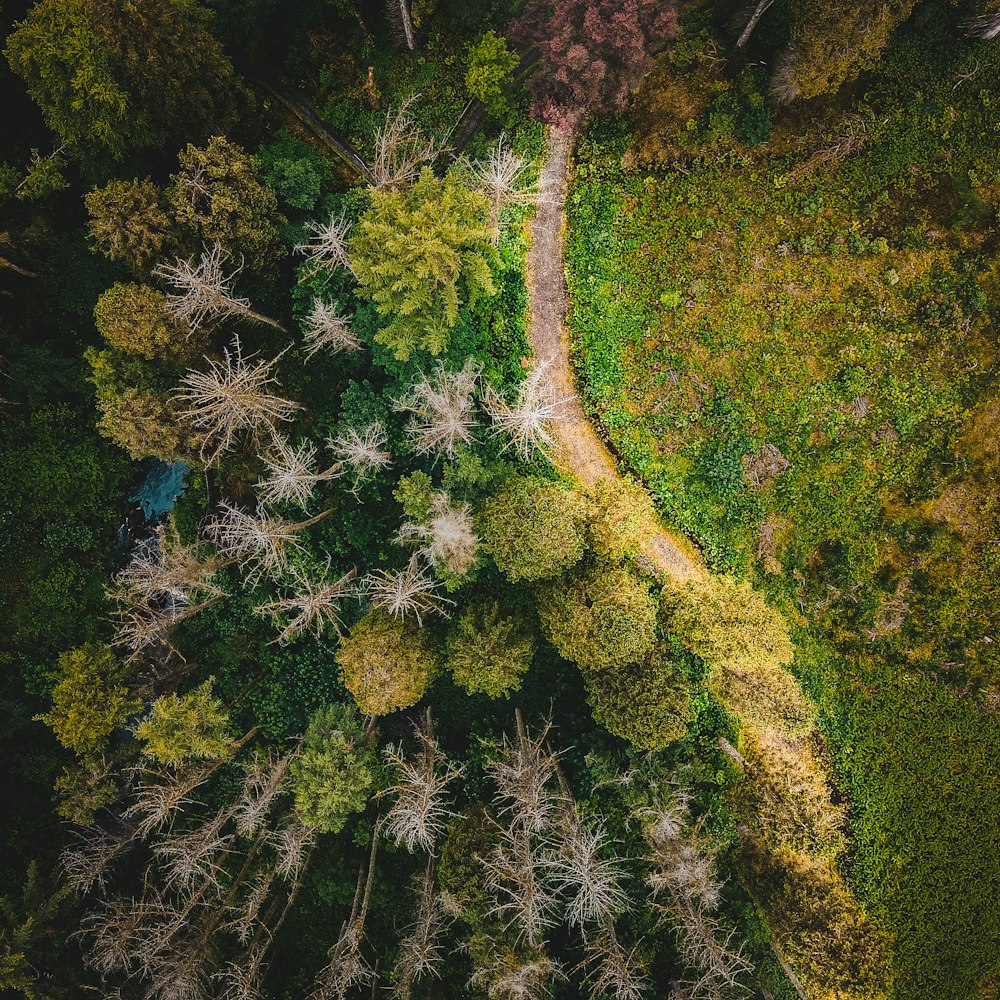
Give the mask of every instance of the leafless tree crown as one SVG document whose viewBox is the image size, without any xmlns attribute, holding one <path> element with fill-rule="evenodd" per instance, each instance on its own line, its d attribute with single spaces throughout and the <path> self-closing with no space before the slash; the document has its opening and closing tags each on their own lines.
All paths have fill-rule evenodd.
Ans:
<svg viewBox="0 0 1000 1000">
<path fill-rule="evenodd" d="M 309 633 L 318 637 L 328 628 L 339 634 L 341 630 L 341 609 L 344 599 L 357 594 L 357 589 L 354 585 L 356 570 L 352 570 L 338 579 L 330 581 L 325 571 L 316 582 L 306 574 L 296 570 L 292 573 L 292 587 L 287 595 L 255 608 L 256 613 L 272 617 L 282 628 L 277 640 L 279 644 L 285 645 L 304 633 Z"/>
<path fill-rule="evenodd" d="M 351 325 L 351 318 L 341 314 L 335 306 L 321 299 L 315 298 L 305 322 L 304 334 L 307 344 L 306 357 L 311 358 L 319 351 L 324 350 L 334 353 L 346 350 L 359 350 L 362 345 Z"/>
<path fill-rule="evenodd" d="M 552 382 L 551 359 L 537 366 L 520 384 L 514 405 L 509 404 L 498 390 L 488 385 L 483 392 L 484 406 L 494 425 L 494 433 L 507 439 L 504 450 L 512 446 L 523 459 L 530 460 L 536 451 L 545 451 L 553 442 L 551 427 L 554 422 L 562 418 L 565 401 L 556 397 Z"/>
<path fill-rule="evenodd" d="M 226 349 L 221 360 L 210 360 L 205 371 L 190 371 L 182 380 L 175 397 L 188 407 L 180 415 L 189 418 L 205 436 L 201 455 L 208 465 L 214 462 L 225 452 L 232 449 L 241 433 L 247 432 L 255 443 L 272 434 L 277 424 L 290 421 L 300 405 L 274 394 L 270 387 L 278 385 L 272 371 L 276 362 L 243 357 L 238 336 L 230 349 Z"/>
<path fill-rule="evenodd" d="M 396 572 L 381 570 L 368 574 L 362 581 L 364 592 L 373 606 L 384 609 L 391 617 L 404 619 L 413 616 L 420 625 L 425 614 L 446 614 L 446 607 L 453 603 L 439 593 L 440 584 L 430 577 L 421 562 L 419 553 L 414 553 L 405 569 Z"/>
<path fill-rule="evenodd" d="M 426 135 L 411 115 L 411 108 L 419 95 L 412 95 L 394 112 L 389 110 L 384 124 L 375 131 L 372 170 L 375 180 L 375 187 L 379 189 L 394 189 L 406 186 L 414 182 L 423 166 L 432 164 L 445 151 L 445 147 Z"/>
<path fill-rule="evenodd" d="M 383 750 L 386 760 L 398 775 L 398 780 L 386 793 L 393 796 L 393 802 L 386 816 L 384 832 L 390 840 L 412 852 L 418 848 L 433 854 L 438 837 L 453 814 L 446 793 L 447 786 L 460 774 L 461 769 L 449 761 L 426 726 L 417 726 L 415 731 L 418 747 L 417 753 L 412 757 L 407 757 L 400 746 L 389 745 Z"/>
<path fill-rule="evenodd" d="M 333 270 L 343 267 L 356 278 L 350 255 L 350 232 L 352 225 L 343 213 L 339 215 L 333 214 L 326 223 L 310 223 L 308 229 L 310 236 L 306 242 L 295 247 L 296 252 L 304 255 L 318 268 Z"/>
<path fill-rule="evenodd" d="M 205 248 L 197 261 L 178 258 L 172 263 L 163 263 L 152 272 L 174 290 L 166 295 L 167 307 L 171 315 L 192 330 L 227 317 L 237 317 L 283 330 L 281 323 L 252 310 L 249 300 L 236 295 L 233 289 L 236 280 L 242 270 L 242 264 L 237 265 L 227 272 L 226 265 L 229 257 L 218 243 L 209 248 Z"/>
<path fill-rule="evenodd" d="M 477 422 L 475 416 L 475 392 L 481 370 L 477 362 L 471 359 L 458 372 L 448 372 L 440 361 L 429 375 L 424 375 L 396 405 L 396 411 L 412 414 L 407 429 L 417 454 L 441 453 L 453 458 L 458 447 L 472 442 L 474 429 Z"/>
</svg>

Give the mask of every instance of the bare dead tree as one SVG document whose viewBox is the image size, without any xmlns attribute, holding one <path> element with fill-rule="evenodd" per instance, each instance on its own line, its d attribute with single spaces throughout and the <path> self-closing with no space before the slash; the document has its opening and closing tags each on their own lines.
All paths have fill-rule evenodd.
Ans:
<svg viewBox="0 0 1000 1000">
<path fill-rule="evenodd" d="M 640 814 L 653 868 L 648 880 L 655 896 L 666 896 L 660 911 L 677 927 L 679 951 L 686 964 L 699 973 L 690 985 L 693 995 L 719 996 L 740 985 L 740 978 L 753 970 L 735 940 L 735 931 L 723 926 L 713 913 L 720 901 L 722 883 L 714 876 L 714 852 L 699 835 L 698 828 L 690 829 L 685 796 L 678 796 L 672 801 Z"/>
<path fill-rule="evenodd" d="M 415 41 L 414 28 L 410 8 L 410 4 L 409 0 L 389 0 L 390 12 L 398 17 L 408 49 L 411 51 L 415 51 Z"/>
<path fill-rule="evenodd" d="M 137 545 L 128 565 L 114 577 L 106 593 L 117 604 L 112 616 L 116 623 L 115 642 L 136 655 L 150 647 L 167 641 L 170 632 L 176 625 L 226 596 L 224 590 L 211 579 L 225 562 L 217 556 L 204 556 L 200 545 L 183 545 L 176 533 L 160 526 L 152 536 Z"/>
<path fill-rule="evenodd" d="M 227 592 L 211 579 L 224 565 L 223 560 L 213 555 L 206 555 L 202 545 L 183 543 L 175 529 L 159 524 L 151 536 L 137 543 L 126 567 L 117 574 L 107 591 L 109 598 L 119 603 L 143 605 L 169 600 L 179 604 L 190 604 L 200 599 L 225 597 Z"/>
<path fill-rule="evenodd" d="M 760 0 L 750 14 L 747 22 L 736 43 L 737 48 L 744 46 L 747 41 L 760 20 L 774 2 L 774 0 Z"/>
<path fill-rule="evenodd" d="M 389 745 L 382 750 L 385 759 L 398 775 L 396 783 L 380 794 L 394 796 L 393 803 L 385 817 L 384 834 L 398 846 L 405 846 L 410 853 L 419 848 L 433 854 L 437 839 L 452 814 L 445 792 L 446 788 L 461 772 L 461 768 L 449 761 L 433 737 L 429 717 L 424 723 L 414 727 L 418 750 L 413 759 L 404 755 L 402 746 Z"/>
<path fill-rule="evenodd" d="M 388 443 L 388 433 L 380 421 L 374 421 L 361 431 L 351 427 L 340 432 L 337 437 L 328 439 L 327 445 L 337 462 L 349 467 L 353 470 L 356 490 L 372 474 L 391 465 L 392 456 L 386 447 Z"/>
<path fill-rule="evenodd" d="M 503 451 L 512 446 L 523 459 L 530 460 L 536 450 L 544 452 L 553 442 L 551 424 L 562 418 L 566 400 L 556 397 L 551 375 L 552 360 L 548 360 L 536 366 L 520 384 L 516 401 L 511 406 L 493 386 L 486 386 L 483 395 L 484 406 L 494 425 L 493 431 L 495 435 L 507 437 Z"/>
<path fill-rule="evenodd" d="M 113 832 L 99 826 L 90 826 L 77 831 L 74 842 L 65 848 L 60 856 L 60 865 L 63 875 L 63 881 L 72 891 L 83 894 L 96 887 L 103 889 L 113 864 L 131 847 L 134 839 L 129 829 L 125 827 Z"/>
<path fill-rule="evenodd" d="M 410 113 L 411 108 L 419 95 L 412 95 L 394 112 L 389 110 L 384 124 L 375 131 L 372 170 L 377 190 L 394 189 L 411 184 L 418 177 L 422 167 L 431 164 L 445 151 L 443 146 L 426 136 Z M 395 0 L 404 5 L 406 0 Z"/>
<path fill-rule="evenodd" d="M 269 841 L 276 853 L 275 869 L 279 876 L 287 881 L 296 881 L 304 869 L 308 856 L 317 839 L 317 829 L 304 823 L 296 812 L 286 824 L 269 835 Z"/>
<path fill-rule="evenodd" d="M 167 309 L 176 320 L 186 324 L 192 330 L 224 318 L 237 317 L 287 332 L 282 324 L 253 310 L 248 300 L 234 295 L 233 286 L 242 269 L 242 262 L 227 273 L 225 266 L 229 257 L 218 243 L 209 248 L 205 248 L 197 262 L 177 258 L 173 264 L 163 263 L 152 272 L 174 290 L 166 295 Z"/>
<path fill-rule="evenodd" d="M 391 973 L 392 996 L 400 1000 L 410 1000 L 414 983 L 431 976 L 437 978 L 439 967 L 446 955 L 443 938 L 448 922 L 448 916 L 436 892 L 435 879 L 435 858 L 431 853 L 428 857 L 426 871 L 417 878 L 417 896 L 418 902 L 415 921 L 399 942 L 397 958 Z"/>
<path fill-rule="evenodd" d="M 116 626 L 114 642 L 130 652 L 129 659 L 134 659 L 151 647 L 167 642 L 171 631 L 182 621 L 190 618 L 214 603 L 215 599 L 194 604 L 182 604 L 172 598 L 168 598 L 157 604 L 135 604 L 119 605 L 110 615 Z"/>
<path fill-rule="evenodd" d="M 335 353 L 345 350 L 351 351 L 361 349 L 362 344 L 352 327 L 351 318 L 341 314 L 335 306 L 316 297 L 306 319 L 304 333 L 307 344 L 306 357 L 310 360 L 320 349 Z"/>
<path fill-rule="evenodd" d="M 402 543 L 416 542 L 420 546 L 418 550 L 434 568 L 459 578 L 467 574 L 475 563 L 479 542 L 473 528 L 470 508 L 468 504 L 453 507 L 446 493 L 439 491 L 433 495 L 430 506 L 429 519 L 426 524 L 403 522 L 396 539 Z"/>
<path fill-rule="evenodd" d="M 447 614 L 446 606 L 455 603 L 439 594 L 440 584 L 428 576 L 420 561 L 420 553 L 414 553 L 405 569 L 397 572 L 382 570 L 367 574 L 362 580 L 363 591 L 373 606 L 384 609 L 393 617 L 404 619 L 412 615 L 420 625 L 425 614 Z"/>
<path fill-rule="evenodd" d="M 788 174 L 787 181 L 789 185 L 797 184 L 802 178 L 810 176 L 819 171 L 828 169 L 840 163 L 864 149 L 875 135 L 879 127 L 886 124 L 888 119 L 877 120 L 873 113 L 868 112 L 861 114 L 852 114 L 847 116 L 840 125 L 838 134 L 814 151 L 803 161 L 794 167 Z"/>
<path fill-rule="evenodd" d="M 271 393 L 270 387 L 278 384 L 273 375 L 275 360 L 254 360 L 242 356 L 240 341 L 236 336 L 231 350 L 225 349 L 221 360 L 209 360 L 206 371 L 190 371 L 183 379 L 175 397 L 189 407 L 179 415 L 189 418 L 206 436 L 202 449 L 202 458 L 209 464 L 215 462 L 222 453 L 231 449 L 240 433 L 247 432 L 256 443 L 265 433 L 272 434 L 279 423 L 290 421 L 301 405 Z"/>
<path fill-rule="evenodd" d="M 356 890 L 350 913 L 343 925 L 339 936 L 329 953 L 330 961 L 321 973 L 310 996 L 310 1000 L 343 1000 L 355 986 L 375 982 L 375 971 L 365 958 L 361 950 L 375 867 L 375 862 L 382 825 L 382 820 L 376 822 L 372 836 L 371 849 L 367 864 L 367 878 L 364 864 L 359 870 Z"/>
<path fill-rule="evenodd" d="M 453 458 L 459 445 L 468 444 L 473 440 L 473 430 L 476 425 L 474 396 L 481 370 L 477 361 L 470 359 L 458 372 L 448 372 L 440 361 L 429 375 L 425 374 L 395 406 L 396 411 L 412 414 L 407 429 L 417 454 L 439 452 Z"/>
<path fill-rule="evenodd" d="M 139 839 L 144 839 L 152 833 L 170 823 L 181 813 L 184 800 L 210 776 L 221 765 L 221 760 L 179 772 L 174 772 L 158 776 L 148 774 L 146 782 L 135 787 L 132 802 L 125 812 L 126 819 L 134 826 L 135 834 Z"/>
<path fill-rule="evenodd" d="M 532 947 L 539 947 L 543 944 L 546 931 L 557 923 L 558 895 L 548 877 L 548 867 L 544 855 L 535 849 L 532 834 L 522 826 L 507 829 L 499 827 L 500 842 L 489 856 L 482 859 L 492 900 L 487 914 L 500 921 L 508 929 L 514 929 L 519 937 Z"/>
<path fill-rule="evenodd" d="M 307 228 L 310 235 L 306 242 L 295 247 L 296 252 L 304 255 L 314 266 L 315 270 L 322 269 L 333 271 L 341 267 L 347 270 L 353 277 L 357 277 L 350 257 L 350 231 L 353 223 L 342 213 L 339 215 L 333 214 L 326 223 L 310 223 Z"/>
<path fill-rule="evenodd" d="M 283 503 L 294 504 L 304 510 L 317 485 L 334 477 L 337 473 L 336 467 L 320 471 L 316 470 L 316 447 L 307 440 L 295 447 L 283 436 L 274 433 L 268 452 L 264 458 L 264 477 L 255 484 L 259 502 L 264 505 Z"/>
<path fill-rule="evenodd" d="M 526 167 L 525 157 L 504 145 L 505 137 L 502 133 L 487 160 L 472 163 L 471 168 L 476 181 L 490 200 L 491 210 L 490 224 L 494 234 L 493 240 L 495 245 L 499 243 L 501 211 L 506 204 L 526 204 L 532 200 L 533 194 L 522 185 L 523 177 Z"/>
<path fill-rule="evenodd" d="M 204 882 L 217 889 L 221 889 L 221 880 L 224 873 L 223 867 L 235 837 L 235 832 L 222 832 L 235 812 L 235 807 L 227 804 L 207 821 L 182 832 L 169 832 L 153 845 L 153 852 L 161 864 L 167 887 L 188 891 L 197 884 Z"/>
<path fill-rule="evenodd" d="M 272 747 L 263 753 L 255 755 L 246 763 L 246 776 L 242 793 L 237 802 L 234 814 L 235 829 L 240 836 L 247 837 L 258 833 L 266 821 L 268 813 L 277 799 L 288 787 L 291 758 L 288 754 L 280 754 Z"/>
<path fill-rule="evenodd" d="M 992 40 L 1000 37 L 1000 10 L 995 3 L 986 3 L 988 9 L 973 18 L 968 22 L 967 29 L 970 36 L 976 38 L 984 40 Z"/>
<path fill-rule="evenodd" d="M 254 515 L 224 502 L 220 504 L 220 514 L 206 527 L 206 535 L 215 542 L 223 556 L 241 563 L 250 582 L 255 582 L 265 575 L 278 578 L 287 572 L 289 550 L 302 548 L 297 536 L 300 532 L 329 514 L 329 509 L 302 522 L 292 522 L 264 514 Z"/>
<path fill-rule="evenodd" d="M 511 955 L 500 955 L 493 965 L 474 974 L 472 984 L 485 986 L 487 995 L 492 1000 L 541 1000 L 549 994 L 551 982 L 560 972 L 558 965 L 545 955 L 523 960 Z"/>
<path fill-rule="evenodd" d="M 497 787 L 499 814 L 506 817 L 512 829 L 534 834 L 541 833 L 550 827 L 558 800 L 550 785 L 556 774 L 556 759 L 546 745 L 550 726 L 546 725 L 536 737 L 529 738 L 518 708 L 517 713 L 517 740 L 511 744 L 505 735 L 499 755 L 487 765 L 487 771 Z"/>
<path fill-rule="evenodd" d="M 330 561 L 319 580 L 314 581 L 307 575 L 298 570 L 292 570 L 293 587 L 289 595 L 259 606 L 254 609 L 257 614 L 269 616 L 283 627 L 276 641 L 281 645 L 286 645 L 305 631 L 318 637 L 328 628 L 341 635 L 341 606 L 344 599 L 357 594 L 357 588 L 353 585 L 357 572 L 355 568 L 331 583 L 327 576 Z"/>
<path fill-rule="evenodd" d="M 600 824 L 588 825 L 583 822 L 574 807 L 563 809 L 556 827 L 557 845 L 547 856 L 550 879 L 556 888 L 567 896 L 566 917 L 568 923 L 585 933 L 590 925 L 604 926 L 628 909 L 629 899 L 623 887 L 625 873 L 621 862 L 615 857 L 606 857 L 609 842 Z"/>
<path fill-rule="evenodd" d="M 613 923 L 609 923 L 595 935 L 591 935 L 584 941 L 584 959 L 579 968 L 584 971 L 591 996 L 607 998 L 611 1000 L 640 1000 L 647 996 L 652 983 L 638 956 L 638 945 L 627 950 L 618 939 Z"/>
</svg>

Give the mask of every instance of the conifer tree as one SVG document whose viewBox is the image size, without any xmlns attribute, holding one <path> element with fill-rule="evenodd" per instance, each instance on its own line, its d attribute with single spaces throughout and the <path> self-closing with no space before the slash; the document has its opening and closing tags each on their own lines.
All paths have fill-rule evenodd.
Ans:
<svg viewBox="0 0 1000 1000">
<path fill-rule="evenodd" d="M 373 716 L 381 716 L 415 704 L 422 696 L 438 671 L 438 655 L 430 637 L 425 631 L 394 618 L 380 608 L 369 613 L 356 624 L 337 650 L 336 658 L 341 670 L 344 683 L 363 713 Z"/>
<path fill-rule="evenodd" d="M 62 654 L 59 659 L 59 677 L 52 693 L 52 709 L 37 718 L 50 726 L 61 744 L 81 755 L 99 753 L 104 750 L 112 733 L 123 725 L 128 716 L 141 708 L 141 701 L 130 691 L 127 682 L 130 672 L 108 647 L 97 644 L 89 644 Z"/>
<path fill-rule="evenodd" d="M 439 355 L 447 345 L 463 301 L 472 302 L 495 291 L 492 275 L 488 201 L 482 194 L 464 189 L 453 178 L 438 179 L 426 168 L 411 189 L 374 191 L 371 208 L 360 218 L 351 240 L 351 257 L 362 291 L 371 298 L 388 324 L 376 334 L 376 340 L 392 349 L 398 359 L 406 360 L 418 349 Z"/>
<path fill-rule="evenodd" d="M 210 679 L 186 695 L 171 694 L 162 696 L 155 701 L 148 717 L 137 725 L 136 735 L 148 756 L 163 764 L 174 765 L 195 759 L 214 759 L 224 756 L 234 744 L 234 739 L 227 734 L 229 715 L 220 701 L 212 695 L 212 680 Z"/>
<path fill-rule="evenodd" d="M 572 494 L 555 483 L 532 477 L 522 477 L 514 480 L 486 504 L 480 514 L 479 523 L 487 549 L 502 572 L 512 581 L 537 581 L 551 577 L 572 567 L 584 555 L 584 544 L 579 506 Z"/>
</svg>

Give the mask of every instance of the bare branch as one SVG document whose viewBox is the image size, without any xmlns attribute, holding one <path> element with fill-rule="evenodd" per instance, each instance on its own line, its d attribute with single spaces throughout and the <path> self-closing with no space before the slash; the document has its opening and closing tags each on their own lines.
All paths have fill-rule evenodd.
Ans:
<svg viewBox="0 0 1000 1000">
<path fill-rule="evenodd" d="M 533 196 L 532 192 L 521 185 L 526 166 L 525 157 L 504 145 L 505 136 L 501 134 L 488 159 L 484 161 L 471 163 L 473 175 L 488 197 L 491 205 L 491 227 L 494 233 L 494 244 L 499 243 L 500 227 L 500 217 L 503 206 L 507 204 L 525 204 L 530 202 Z"/>
<path fill-rule="evenodd" d="M 419 551 L 428 561 L 432 567 L 457 578 L 463 577 L 475 563 L 479 540 L 473 529 L 470 505 L 452 506 L 446 492 L 436 492 L 432 498 L 429 521 L 424 525 L 405 521 L 397 535 L 397 541 L 402 543 L 415 542 L 420 545 Z"/>
<path fill-rule="evenodd" d="M 548 360 L 536 366 L 520 384 L 516 402 L 511 406 L 493 386 L 487 386 L 483 393 L 483 403 L 493 423 L 493 434 L 509 438 L 503 450 L 513 446 L 524 460 L 531 460 L 535 451 L 543 451 L 554 442 L 549 425 L 563 417 L 562 411 L 566 400 L 556 398 L 550 372 L 552 361 Z"/>
<path fill-rule="evenodd" d="M 360 432 L 353 428 L 348 428 L 333 438 L 327 439 L 327 445 L 336 461 L 353 469 L 356 489 L 372 474 L 391 465 L 392 455 L 386 448 L 388 441 L 388 434 L 380 422 L 374 421 Z"/>
<path fill-rule="evenodd" d="M 333 271 L 340 267 L 346 268 L 353 277 L 357 277 L 350 258 L 350 242 L 349 237 L 352 224 L 344 215 L 332 215 L 327 223 L 311 223 L 307 226 L 311 237 L 306 243 L 297 245 L 295 251 L 306 256 L 316 267 Z"/>
<path fill-rule="evenodd" d="M 224 502 L 220 506 L 220 515 L 207 526 L 206 533 L 215 543 L 223 555 L 242 564 L 248 580 L 255 583 L 264 575 L 279 577 L 287 571 L 288 551 L 293 548 L 302 549 L 297 537 L 300 532 L 331 512 L 326 511 L 305 521 L 295 523 L 263 514 L 255 516 Z"/>
<path fill-rule="evenodd" d="M 242 270 L 242 264 L 236 266 L 227 274 L 224 266 L 229 257 L 219 244 L 214 244 L 211 249 L 204 249 L 197 263 L 177 258 L 173 264 L 163 263 L 152 272 L 175 290 L 166 295 L 167 308 L 173 317 L 193 330 L 217 320 L 235 316 L 286 331 L 282 324 L 253 310 L 248 300 L 234 295 L 233 285 Z"/>
<path fill-rule="evenodd" d="M 461 772 L 461 768 L 450 763 L 427 729 L 418 725 L 415 729 L 419 750 L 413 760 L 405 757 L 400 746 L 389 745 L 382 751 L 388 763 L 398 771 L 398 782 L 382 793 L 396 796 L 385 818 L 385 836 L 399 846 L 404 846 L 411 853 L 418 847 L 432 854 L 438 837 L 452 814 L 444 794 L 445 789 Z"/>
<path fill-rule="evenodd" d="M 412 614 L 421 625 L 423 615 L 437 613 L 446 614 L 445 606 L 455 603 L 437 594 L 439 583 L 428 576 L 425 569 L 421 566 L 419 553 L 414 553 L 405 569 L 397 572 L 381 570 L 369 574 L 362 579 L 364 592 L 375 607 L 383 608 L 393 617 L 404 619 Z"/>
<path fill-rule="evenodd" d="M 315 488 L 319 483 L 333 478 L 338 472 L 334 467 L 318 473 L 315 469 L 316 449 L 312 443 L 304 441 L 296 447 L 282 436 L 275 434 L 268 453 L 264 459 L 266 477 L 255 483 L 260 503 L 268 506 L 280 503 L 292 503 L 304 510 Z"/>
<path fill-rule="evenodd" d="M 469 359 L 460 371 L 448 372 L 440 361 L 432 373 L 424 376 L 410 388 L 410 392 L 396 403 L 395 410 L 412 414 L 407 430 L 417 453 L 424 454 L 437 451 L 454 458 L 457 446 L 472 443 L 473 429 L 476 425 L 474 395 L 481 369 L 475 359 Z"/>
<path fill-rule="evenodd" d="M 425 135 L 410 113 L 410 109 L 419 95 L 414 94 L 404 102 L 395 113 L 389 111 L 384 124 L 375 131 L 372 169 L 377 189 L 393 189 L 405 186 L 416 180 L 423 166 L 431 164 L 445 151 L 445 147 Z"/>
<path fill-rule="evenodd" d="M 334 353 L 344 350 L 361 350 L 362 344 L 351 326 L 351 318 L 341 315 L 335 306 L 316 297 L 305 323 L 304 336 L 307 343 L 306 358 L 312 358 L 319 350 L 327 350 Z"/>
<path fill-rule="evenodd" d="M 281 645 L 286 645 L 305 631 L 319 637 L 328 626 L 339 635 L 341 631 L 341 604 L 344 598 L 357 595 L 357 588 L 351 585 L 356 576 L 356 569 L 352 569 L 335 582 L 327 582 L 326 570 L 317 582 L 297 570 L 293 571 L 294 589 L 289 596 L 269 602 L 254 609 L 256 613 L 271 616 L 278 624 L 285 623 L 276 641 Z"/>
<path fill-rule="evenodd" d="M 240 341 L 236 336 L 232 348 L 224 351 L 222 360 L 209 360 L 207 371 L 191 371 L 183 379 L 175 397 L 189 406 L 180 415 L 191 419 L 197 428 L 207 434 L 201 455 L 209 465 L 234 446 L 238 434 L 245 431 L 257 442 L 266 431 L 272 434 L 277 423 L 290 421 L 300 407 L 297 403 L 272 394 L 268 389 L 277 383 L 272 373 L 275 361 L 256 361 L 242 356 Z"/>
<path fill-rule="evenodd" d="M 567 922 L 585 933 L 589 924 L 603 926 L 628 909 L 629 899 L 623 887 L 625 875 L 620 859 L 602 857 L 607 851 L 608 840 L 600 824 L 586 826 L 572 808 L 566 811 L 556 828 L 559 841 L 557 849 L 549 852 L 548 863 L 551 880 L 555 886 L 569 897 L 566 912 Z"/>
</svg>

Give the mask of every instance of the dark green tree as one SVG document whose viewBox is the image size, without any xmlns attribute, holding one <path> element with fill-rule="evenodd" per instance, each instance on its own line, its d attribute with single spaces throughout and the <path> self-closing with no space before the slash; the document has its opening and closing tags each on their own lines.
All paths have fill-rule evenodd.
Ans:
<svg viewBox="0 0 1000 1000">
<path fill-rule="evenodd" d="M 686 734 L 687 724 L 693 717 L 690 685 L 682 668 L 664 649 L 657 647 L 640 663 L 619 665 L 605 670 L 586 672 L 585 677 L 588 700 L 592 707 L 595 720 L 610 732 L 626 740 L 639 750 L 661 750 Z"/>
</svg>

